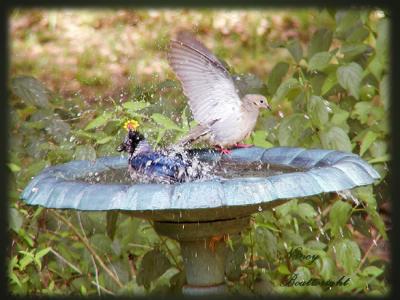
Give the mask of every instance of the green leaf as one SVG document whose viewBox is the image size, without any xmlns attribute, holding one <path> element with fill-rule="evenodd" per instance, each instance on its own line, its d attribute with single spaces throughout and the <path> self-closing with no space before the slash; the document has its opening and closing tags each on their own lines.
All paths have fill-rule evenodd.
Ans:
<svg viewBox="0 0 400 300">
<path fill-rule="evenodd" d="M 37 161 L 33 163 L 26 169 L 26 176 L 31 177 L 31 176 L 35 176 L 43 169 L 48 166 L 48 162 L 46 161 Z"/>
<path fill-rule="evenodd" d="M 336 73 L 337 75 L 337 79 L 341 86 L 345 89 L 354 97 L 358 100 L 359 98 L 360 82 L 361 84 L 363 70 L 359 64 L 353 62 L 349 64 L 338 68 Z"/>
<path fill-rule="evenodd" d="M 106 137 L 98 139 L 96 142 L 96 144 L 100 145 L 105 144 L 112 140 L 114 138 L 111 136 L 106 136 Z"/>
<path fill-rule="evenodd" d="M 321 131 L 319 135 L 321 140 L 322 145 L 324 149 L 330 149 L 343 151 L 347 152 L 351 152 L 352 148 L 351 142 L 348 136 L 344 130 L 342 128 L 333 126 L 335 127 L 332 127 L 326 131 Z"/>
<path fill-rule="evenodd" d="M 335 271 L 335 265 L 333 261 L 330 257 L 326 256 L 324 256 L 320 258 L 322 262 L 319 273 L 324 280 L 328 280 L 331 279 Z"/>
<path fill-rule="evenodd" d="M 253 132 L 251 136 L 253 144 L 258 147 L 269 148 L 273 147 L 273 144 L 267 141 L 266 138 L 266 131 L 264 130 L 258 130 L 254 132 Z"/>
<path fill-rule="evenodd" d="M 386 66 L 384 64 L 381 60 L 377 55 L 375 55 L 368 65 L 367 68 L 367 70 L 371 72 L 375 77 L 378 80 L 382 79 L 381 78 L 381 76 L 384 71 Z"/>
<path fill-rule="evenodd" d="M 340 38 L 345 40 L 354 29 L 355 28 L 361 24 L 360 17 L 360 12 L 356 10 L 350 10 L 346 11 L 341 11 L 336 14 L 336 35 Z"/>
<path fill-rule="evenodd" d="M 308 48 L 308 58 L 311 58 L 315 54 L 319 52 L 328 51 L 332 42 L 332 35 L 333 35 L 331 30 L 325 28 L 321 28 L 316 31 L 312 37 Z"/>
<path fill-rule="evenodd" d="M 48 134 L 52 135 L 52 136 L 58 143 L 62 143 L 66 137 L 70 134 L 71 128 L 71 127 L 67 122 L 63 120 L 58 116 L 53 116 L 53 117 L 45 122 L 46 124 L 45 129 Z"/>
<path fill-rule="evenodd" d="M 100 255 L 108 255 L 112 250 L 111 246 L 112 242 L 110 238 L 106 235 L 102 233 L 97 233 L 93 235 L 89 238 L 91 245 L 95 248 L 97 253 Z"/>
<path fill-rule="evenodd" d="M 276 259 L 278 252 L 277 243 L 277 239 L 275 235 L 271 233 L 268 229 L 260 227 L 256 227 L 254 239 L 258 242 L 256 243 L 255 244 L 255 248 L 257 252 L 261 255 L 266 256 L 267 259 L 274 260 Z"/>
<path fill-rule="evenodd" d="M 383 273 L 384 271 L 381 269 L 377 267 L 372 265 L 373 266 L 368 266 L 362 270 L 362 275 L 366 276 L 370 276 L 377 277 Z"/>
<path fill-rule="evenodd" d="M 106 226 L 107 234 L 112 241 L 114 238 L 117 226 L 116 226 L 119 214 L 119 212 L 117 211 L 107 211 L 106 216 L 107 225 Z"/>
<path fill-rule="evenodd" d="M 37 259 L 41 259 L 41 258 L 49 253 L 51 249 L 51 247 L 46 247 L 48 248 L 45 248 L 36 252 L 35 256 Z"/>
<path fill-rule="evenodd" d="M 23 258 L 19 260 L 19 267 L 20 271 L 24 271 L 26 267 L 32 263 L 34 259 L 34 255 L 32 253 L 24 251 L 18 251 L 22 254 L 24 254 Z"/>
<path fill-rule="evenodd" d="M 272 99 L 272 102 L 278 102 L 284 99 L 291 91 L 296 90 L 300 91 L 301 86 L 297 79 L 293 78 L 291 78 L 281 83 L 274 96 Z"/>
<path fill-rule="evenodd" d="M 355 118 L 359 120 L 361 124 L 366 124 L 373 108 L 371 107 L 373 106 L 371 102 L 363 101 L 362 102 L 358 102 L 354 107 L 354 109 L 351 114 L 352 118 Z"/>
<path fill-rule="evenodd" d="M 29 76 L 19 76 L 11 79 L 11 87 L 14 94 L 21 98 L 25 103 L 44 108 L 49 106 L 49 102 L 50 92 L 40 81 L 33 77 Z"/>
<path fill-rule="evenodd" d="M 94 161 L 96 158 L 96 151 L 92 146 L 88 145 L 80 145 L 76 147 L 73 157 L 76 160 L 89 160 Z"/>
<path fill-rule="evenodd" d="M 237 280 L 239 280 L 242 273 L 241 269 L 241 265 L 244 263 L 245 259 L 245 254 L 247 251 L 247 247 L 243 244 L 241 243 L 237 245 L 236 244 L 233 250 L 229 249 L 227 254 L 226 255 L 225 273 L 228 279 L 232 281 Z"/>
<path fill-rule="evenodd" d="M 34 261 L 36 265 L 37 265 L 39 270 L 43 269 L 42 268 L 41 258 L 47 254 L 47 253 L 52 249 L 48 247 L 48 248 L 43 249 L 36 253 L 34 257 Z"/>
<path fill-rule="evenodd" d="M 361 260 L 361 252 L 357 244 L 353 241 L 347 239 L 343 239 L 338 242 L 335 246 L 336 250 L 336 258 L 338 262 L 343 268 L 347 274 L 353 273 L 357 268 Z"/>
<path fill-rule="evenodd" d="M 27 232 L 22 228 L 21 227 L 18 233 L 19 236 L 31 247 L 35 246 L 34 245 L 34 241 L 33 240 Z"/>
<path fill-rule="evenodd" d="M 88 123 L 88 124 L 85 128 L 85 130 L 90 130 L 104 125 L 110 121 L 112 117 L 112 113 L 106 112 L 101 115 L 95 118 L 95 119 Z"/>
<path fill-rule="evenodd" d="M 15 273 L 13 272 L 9 273 L 9 274 L 11 281 L 18 285 L 20 287 L 22 287 L 22 284 Z"/>
<path fill-rule="evenodd" d="M 18 233 L 23 224 L 24 216 L 15 208 L 10 208 L 9 213 L 9 218 L 10 216 L 9 223 L 9 227 L 17 233 Z"/>
<path fill-rule="evenodd" d="M 340 51 L 343 55 L 345 61 L 350 61 L 352 60 L 357 56 L 362 54 L 371 48 L 368 45 L 364 44 L 344 44 L 340 49 Z"/>
<path fill-rule="evenodd" d="M 340 228 L 344 226 L 347 222 L 351 214 L 351 211 L 352 207 L 349 203 L 342 201 L 337 201 L 332 207 L 329 213 L 330 226 L 332 234 L 337 237 L 340 233 Z"/>
<path fill-rule="evenodd" d="M 321 89 L 321 95 L 325 95 L 328 92 L 338 83 L 336 73 L 336 71 L 332 72 L 330 72 L 326 78 L 323 85 Z"/>
<path fill-rule="evenodd" d="M 307 104 L 307 114 L 311 117 L 312 123 L 320 128 L 321 128 L 328 122 L 329 118 L 329 113 L 332 111 L 329 105 L 329 102 L 325 100 L 321 97 L 313 95 L 309 100 Z"/>
<path fill-rule="evenodd" d="M 384 18 L 379 21 L 377 28 L 376 52 L 378 58 L 383 65 L 386 65 L 388 61 L 389 57 L 389 24 L 390 26 L 388 19 Z"/>
<path fill-rule="evenodd" d="M 369 150 L 372 156 L 375 158 L 382 156 L 387 154 L 388 145 L 386 141 L 382 140 L 375 140 L 370 147 Z"/>
<path fill-rule="evenodd" d="M 372 223 L 378 230 L 382 237 L 386 240 L 388 239 L 388 237 L 386 231 L 385 224 L 380 214 L 375 210 L 367 208 L 366 210 L 371 218 Z"/>
<path fill-rule="evenodd" d="M 360 43 L 364 41 L 369 35 L 369 31 L 364 25 L 360 24 L 359 25 L 352 29 L 352 30 L 349 34 L 346 39 L 346 42 L 355 43 Z"/>
<path fill-rule="evenodd" d="M 330 61 L 332 57 L 332 54 L 329 52 L 325 51 L 323 52 L 319 52 L 314 54 L 309 61 L 308 65 L 308 69 L 311 70 L 315 70 L 322 71 L 328 66 Z"/>
<path fill-rule="evenodd" d="M 277 269 L 278 272 L 284 275 L 288 275 L 291 274 L 291 273 L 288 268 L 286 264 L 280 264 Z"/>
<path fill-rule="evenodd" d="M 151 117 L 157 124 L 162 126 L 166 129 L 168 130 L 172 130 L 183 131 L 183 129 L 176 125 L 172 120 L 167 117 L 163 115 L 158 113 L 154 113 Z"/>
<path fill-rule="evenodd" d="M 292 146 L 290 147 L 302 145 L 304 142 L 305 134 L 305 130 L 311 126 L 310 120 L 305 118 L 303 114 L 294 114 L 285 118 L 284 118 L 279 127 L 278 136 L 279 144 L 282 146 Z"/>
<path fill-rule="evenodd" d="M 301 62 L 300 61 L 303 57 L 303 50 L 299 40 L 295 39 L 290 41 L 289 41 L 286 46 L 286 47 L 289 51 L 297 63 Z"/>
<path fill-rule="evenodd" d="M 279 63 L 275 65 L 270 74 L 268 80 L 268 85 L 267 83 L 269 93 L 272 95 L 274 94 L 281 83 L 283 78 L 287 73 L 289 68 L 288 64 L 283 62 L 279 62 Z"/>
<path fill-rule="evenodd" d="M 362 155 L 368 150 L 371 145 L 376 139 L 378 136 L 379 135 L 372 131 L 368 131 L 364 136 L 362 139 L 360 149 L 360 156 L 364 156 Z"/>
<path fill-rule="evenodd" d="M 142 260 L 138 273 L 137 278 L 137 283 L 140 285 L 144 285 L 147 289 L 150 285 L 150 283 L 158 278 L 166 271 L 172 266 L 165 254 L 158 250 L 151 250 L 145 254 Z"/>
<path fill-rule="evenodd" d="M 135 112 L 146 108 L 150 106 L 151 104 L 145 101 L 130 101 L 122 104 L 123 107 L 128 110 L 129 113 Z"/>
<path fill-rule="evenodd" d="M 234 81 L 235 86 L 239 91 L 240 95 L 251 94 L 263 94 L 263 90 L 265 86 L 262 80 L 255 75 L 250 73 L 246 74 L 241 74 L 239 75 L 237 74 L 233 76 L 232 77 Z"/>
<path fill-rule="evenodd" d="M 383 155 L 379 157 L 373 158 L 375 159 L 368 160 L 368 163 L 372 164 L 386 162 L 390 161 L 391 158 L 389 154 L 385 154 L 387 155 Z"/>
<path fill-rule="evenodd" d="M 307 222 L 314 221 L 315 217 L 317 216 L 317 212 L 315 211 L 314 207 L 307 203 L 302 203 L 298 205 L 298 207 L 297 214 L 304 220 Z"/>
<path fill-rule="evenodd" d="M 8 163 L 7 165 L 12 172 L 15 173 L 19 172 L 21 169 L 21 167 L 16 164 L 12 163 Z"/>
<path fill-rule="evenodd" d="M 347 120 L 350 115 L 350 113 L 345 110 L 339 109 L 333 115 L 331 119 L 331 123 L 334 125 L 338 125 L 338 126 L 346 123 Z"/>
</svg>

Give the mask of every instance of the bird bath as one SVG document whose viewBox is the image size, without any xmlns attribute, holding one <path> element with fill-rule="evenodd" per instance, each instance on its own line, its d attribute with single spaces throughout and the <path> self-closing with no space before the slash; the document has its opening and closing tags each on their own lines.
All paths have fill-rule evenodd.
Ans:
<svg viewBox="0 0 400 300">
<path fill-rule="evenodd" d="M 185 268 L 187 283 L 182 292 L 192 295 L 225 293 L 226 289 L 224 281 L 225 252 L 227 248 L 223 242 L 217 242 L 213 250 L 208 246 L 212 237 L 238 233 L 248 226 L 251 214 L 274 207 L 289 199 L 309 196 L 327 192 L 339 191 L 373 183 L 380 176 L 372 167 L 355 154 L 329 150 L 278 147 L 267 149 L 254 147 L 245 149 L 235 149 L 228 157 L 212 150 L 193 150 L 190 154 L 196 154 L 201 161 L 217 163 L 217 178 L 174 184 L 136 183 L 131 180 L 127 172 L 127 158 L 122 156 L 100 158 L 94 161 L 74 161 L 45 169 L 31 181 L 22 193 L 21 198 L 30 205 L 40 205 L 48 208 L 96 211 L 119 210 L 136 217 L 152 220 L 156 231 L 160 234 L 179 241 Z"/>
</svg>

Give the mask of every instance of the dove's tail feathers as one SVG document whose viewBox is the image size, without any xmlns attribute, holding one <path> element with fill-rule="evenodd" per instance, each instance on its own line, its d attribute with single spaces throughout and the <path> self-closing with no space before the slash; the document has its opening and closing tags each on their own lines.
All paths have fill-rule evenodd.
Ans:
<svg viewBox="0 0 400 300">
<path fill-rule="evenodd" d="M 202 137 L 203 137 L 211 132 L 211 127 L 220 119 L 216 119 L 205 125 L 200 124 L 190 130 L 188 134 L 180 140 L 177 144 L 181 146 L 184 146 L 190 143 L 194 142 Z"/>
<path fill-rule="evenodd" d="M 178 145 L 183 146 L 184 146 L 197 140 L 204 136 L 210 132 L 210 130 L 209 126 L 197 125 L 197 126 L 191 129 L 187 135 L 180 140 L 178 141 Z"/>
</svg>

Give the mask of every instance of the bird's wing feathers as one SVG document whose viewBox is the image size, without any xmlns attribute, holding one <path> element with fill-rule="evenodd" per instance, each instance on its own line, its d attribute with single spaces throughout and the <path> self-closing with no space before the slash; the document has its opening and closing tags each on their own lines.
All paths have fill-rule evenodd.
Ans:
<svg viewBox="0 0 400 300">
<path fill-rule="evenodd" d="M 209 134 L 211 130 L 211 126 L 220 119 L 216 119 L 205 125 L 203 125 L 199 124 L 191 129 L 188 134 L 181 139 L 179 140 L 178 144 L 184 146 L 189 143 L 193 142 L 197 140 L 203 136 Z"/>
<path fill-rule="evenodd" d="M 168 55 L 169 62 L 182 84 L 185 95 L 189 98 L 189 104 L 195 120 L 202 125 L 206 125 L 216 119 L 223 119 L 230 115 L 239 113 L 242 103 L 239 96 L 236 91 L 233 81 L 228 71 L 224 66 L 207 48 L 188 33 L 183 32 L 178 35 L 177 40 L 171 42 L 170 49 Z"/>
</svg>

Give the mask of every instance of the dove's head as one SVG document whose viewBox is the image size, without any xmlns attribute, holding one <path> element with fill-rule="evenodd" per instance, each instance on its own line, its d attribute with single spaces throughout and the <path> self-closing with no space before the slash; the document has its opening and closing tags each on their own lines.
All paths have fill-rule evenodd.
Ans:
<svg viewBox="0 0 400 300">
<path fill-rule="evenodd" d="M 271 107 L 268 102 L 266 98 L 266 97 L 263 96 L 258 94 L 246 94 L 243 99 L 244 103 L 258 109 L 263 108 L 271 110 Z"/>
</svg>

